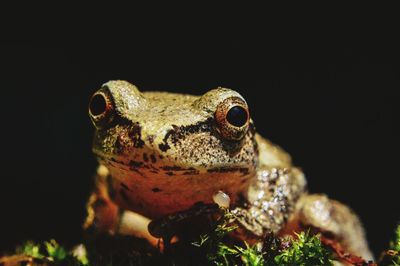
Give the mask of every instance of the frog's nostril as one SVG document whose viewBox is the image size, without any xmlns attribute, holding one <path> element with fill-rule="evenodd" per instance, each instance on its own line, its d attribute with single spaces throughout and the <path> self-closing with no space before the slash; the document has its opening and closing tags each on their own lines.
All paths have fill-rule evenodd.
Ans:
<svg viewBox="0 0 400 266">
<path fill-rule="evenodd" d="M 107 105 L 106 100 L 104 96 L 100 94 L 95 94 L 92 98 L 90 102 L 89 108 L 90 112 L 93 116 L 97 116 L 102 114 L 106 111 L 107 107 Z"/>
</svg>

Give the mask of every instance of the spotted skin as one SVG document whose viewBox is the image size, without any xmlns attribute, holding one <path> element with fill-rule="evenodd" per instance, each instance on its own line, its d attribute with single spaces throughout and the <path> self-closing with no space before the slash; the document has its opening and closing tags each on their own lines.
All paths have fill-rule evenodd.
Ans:
<svg viewBox="0 0 400 266">
<path fill-rule="evenodd" d="M 120 216 L 125 213 L 140 214 L 147 223 L 147 219 L 162 220 L 177 213 L 184 213 L 200 202 L 206 206 L 213 203 L 213 195 L 219 191 L 225 192 L 231 198 L 231 209 L 238 216 L 239 236 L 246 239 L 259 240 L 271 233 L 278 234 L 290 233 L 297 228 L 304 226 L 314 227 L 321 231 L 329 232 L 333 229 L 320 221 L 326 217 L 307 211 L 309 206 L 318 205 L 318 198 L 307 194 L 306 181 L 301 170 L 292 165 L 290 156 L 280 148 L 257 134 L 246 103 L 243 97 L 235 91 L 224 88 L 213 89 L 201 96 L 197 96 L 164 92 L 140 92 L 137 87 L 125 81 L 111 81 L 104 84 L 94 95 L 89 107 L 89 115 L 96 129 L 93 144 L 93 150 L 100 164 L 107 172 L 97 184 L 106 189 L 96 189 L 94 195 L 99 191 L 109 191 L 108 201 L 113 209 L 115 222 L 105 219 L 111 227 L 118 224 L 124 228 L 124 232 L 129 232 L 127 224 Z M 371 258 L 361 224 L 356 216 L 345 206 L 326 198 L 327 202 L 322 208 L 321 213 L 327 213 L 337 227 L 332 233 L 350 251 Z M 241 120 L 228 122 L 227 116 L 233 106 Z M 96 200 L 92 200 L 88 207 L 96 218 Z M 118 229 L 112 227 L 109 231 L 118 233 Z M 133 234 L 137 235 L 137 230 L 132 230 Z M 147 233 L 147 238 L 154 242 Z M 92 221 L 88 219 L 88 227 Z M 94 106 L 100 102 L 100 106 Z"/>
</svg>

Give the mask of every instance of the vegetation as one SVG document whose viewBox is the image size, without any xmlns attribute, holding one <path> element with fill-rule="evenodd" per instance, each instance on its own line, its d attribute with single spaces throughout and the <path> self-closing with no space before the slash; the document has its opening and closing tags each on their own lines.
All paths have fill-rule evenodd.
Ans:
<svg viewBox="0 0 400 266">
<path fill-rule="evenodd" d="M 46 241 L 42 244 L 37 244 L 29 240 L 20 247 L 17 247 L 16 253 L 18 254 L 25 255 L 32 258 L 45 263 L 49 265 L 79 265 L 84 266 L 89 265 L 89 263 L 84 246 L 81 245 L 76 247 L 73 252 L 68 252 L 65 248 L 61 246 L 53 239 L 49 241 Z"/>
<path fill-rule="evenodd" d="M 114 237 L 94 235 L 89 235 L 83 244 L 77 246 L 70 251 L 61 246 L 54 240 L 40 244 L 28 242 L 17 248 L 16 254 L 22 256 L 21 260 L 28 258 L 34 259 L 32 263 L 23 265 L 74 265 L 78 266 L 93 265 L 213 265 L 221 266 L 236 265 L 254 266 L 265 265 L 271 266 L 310 265 L 318 266 L 333 265 L 334 260 L 342 260 L 329 245 L 322 241 L 319 234 L 313 234 L 307 231 L 283 238 L 269 235 L 262 244 L 250 245 L 246 242 L 238 243 L 233 242 L 226 236 L 237 228 L 229 222 L 233 220 L 230 213 L 226 212 L 223 216 L 212 224 L 211 230 L 201 234 L 191 241 L 180 241 L 169 246 L 163 253 L 149 246 L 146 241 L 128 237 Z M 390 243 L 388 251 L 384 252 L 380 259 L 382 266 L 400 266 L 400 224 L 396 230 L 394 239 Z M 355 265 L 377 265 L 360 259 L 353 262 L 346 259 L 346 262 Z M 14 265 L 6 263 L 7 257 L 0 258 L 0 265 Z"/>
<path fill-rule="evenodd" d="M 389 249 L 382 254 L 381 259 L 381 264 L 379 265 L 386 266 L 400 266 L 400 223 L 395 230 L 395 235 L 393 241 L 391 241 L 389 245 Z"/>
</svg>

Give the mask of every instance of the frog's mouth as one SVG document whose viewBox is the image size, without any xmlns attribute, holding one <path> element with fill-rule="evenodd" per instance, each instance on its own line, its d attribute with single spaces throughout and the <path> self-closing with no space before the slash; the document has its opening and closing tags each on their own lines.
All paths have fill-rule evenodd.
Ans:
<svg viewBox="0 0 400 266">
<path fill-rule="evenodd" d="M 100 164 L 102 164 L 109 168 L 117 169 L 126 174 L 130 172 L 132 176 L 138 175 L 143 177 L 156 176 L 189 176 L 204 175 L 202 174 L 215 175 L 221 174 L 228 175 L 232 175 L 245 178 L 251 174 L 255 168 L 253 165 L 233 166 L 221 166 L 205 168 L 206 167 L 190 166 L 181 166 L 174 164 L 162 162 L 157 162 L 156 156 L 152 154 L 151 156 L 143 155 L 146 159 L 142 161 L 124 160 L 121 158 L 110 156 L 105 156 L 98 153 L 96 154 Z"/>
</svg>

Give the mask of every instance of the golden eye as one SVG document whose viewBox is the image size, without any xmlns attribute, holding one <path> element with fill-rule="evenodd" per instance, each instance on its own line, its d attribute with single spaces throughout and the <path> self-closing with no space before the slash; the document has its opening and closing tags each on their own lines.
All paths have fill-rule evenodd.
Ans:
<svg viewBox="0 0 400 266">
<path fill-rule="evenodd" d="M 244 100 L 238 97 L 231 97 L 226 99 L 218 105 L 215 114 L 215 118 L 217 122 L 220 133 L 226 138 L 232 140 L 240 140 L 244 136 L 247 131 L 248 126 L 249 122 L 249 113 L 247 105 Z"/>
<path fill-rule="evenodd" d="M 105 88 L 103 88 L 92 95 L 89 105 L 89 115 L 95 127 L 99 128 L 104 126 L 112 120 L 114 111 L 114 107 L 111 98 L 109 94 Z"/>
</svg>

